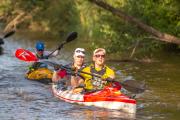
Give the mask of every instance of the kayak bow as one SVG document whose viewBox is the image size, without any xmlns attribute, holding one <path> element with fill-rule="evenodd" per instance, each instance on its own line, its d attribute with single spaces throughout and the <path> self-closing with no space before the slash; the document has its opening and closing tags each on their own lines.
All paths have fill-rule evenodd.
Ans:
<svg viewBox="0 0 180 120">
<path fill-rule="evenodd" d="M 52 79 L 53 71 L 47 68 L 38 68 L 38 69 L 31 71 L 30 71 L 25 74 L 25 78 L 29 80 L 32 80 L 40 82 L 47 84 L 52 82 Z"/>
</svg>

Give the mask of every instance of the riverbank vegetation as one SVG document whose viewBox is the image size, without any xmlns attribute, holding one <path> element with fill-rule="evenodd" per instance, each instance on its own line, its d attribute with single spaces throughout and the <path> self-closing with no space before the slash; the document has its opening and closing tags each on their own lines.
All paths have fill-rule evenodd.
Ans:
<svg viewBox="0 0 180 120">
<path fill-rule="evenodd" d="M 179 0 L 150 0 L 146 1 L 142 0 L 134 1 L 136 0 L 64 0 L 66 1 L 58 0 L 27 0 L 29 1 L 21 0 L 1 0 L 0 7 L 0 20 L 4 25 L 4 31 L 8 31 L 12 29 L 27 29 L 31 31 L 40 31 L 46 34 L 54 35 L 55 36 L 60 34 L 63 35 L 70 31 L 76 31 L 79 33 L 79 37 L 90 45 L 91 48 L 101 47 L 105 47 L 109 53 L 116 53 L 120 54 L 129 52 L 128 57 L 132 58 L 142 52 L 151 55 L 152 52 L 160 50 L 169 50 L 176 51 L 180 49 L 180 4 Z"/>
</svg>

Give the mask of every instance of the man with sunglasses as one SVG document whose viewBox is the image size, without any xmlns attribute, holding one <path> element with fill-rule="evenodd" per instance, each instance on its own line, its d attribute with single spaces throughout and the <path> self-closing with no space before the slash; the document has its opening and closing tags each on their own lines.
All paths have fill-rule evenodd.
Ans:
<svg viewBox="0 0 180 120">
<path fill-rule="evenodd" d="M 68 80 L 66 82 L 70 80 L 70 82 L 66 84 L 69 85 L 73 88 L 76 88 L 80 83 L 79 84 L 80 77 L 76 75 L 72 74 L 71 69 L 70 71 L 61 69 L 60 71 L 59 68 L 60 70 L 59 66 L 55 66 L 55 70 L 53 74 L 52 81 L 55 82 L 60 81 L 62 78 L 67 77 L 64 79 Z M 76 71 L 80 70 L 86 67 L 85 63 L 84 65 L 85 49 L 83 48 L 76 48 L 74 52 L 73 58 L 73 62 L 65 66 L 68 68 L 70 68 Z"/>
<path fill-rule="evenodd" d="M 106 53 L 105 49 L 101 48 L 97 48 L 99 49 L 94 50 L 93 55 L 93 61 L 94 63 L 89 66 L 84 68 L 82 71 L 88 73 L 97 74 L 103 77 L 99 78 L 91 75 L 83 74 L 81 74 L 84 78 L 85 89 L 88 90 L 98 90 L 103 88 L 107 83 L 106 79 L 111 80 L 115 78 L 115 74 L 114 71 L 107 66 L 105 64 L 105 57 Z M 81 82 L 83 81 L 81 78 Z"/>
<path fill-rule="evenodd" d="M 44 44 L 43 42 L 37 42 L 35 47 L 36 49 L 36 55 L 38 58 L 39 59 L 48 59 L 48 58 L 57 56 L 59 52 L 59 49 L 57 50 L 50 56 L 48 55 L 52 52 L 43 50 L 45 49 Z"/>
<path fill-rule="evenodd" d="M 59 53 L 59 49 L 57 50 L 50 56 L 48 55 L 52 52 L 48 51 L 45 51 L 45 47 L 44 43 L 39 41 L 40 42 L 37 42 L 35 46 L 36 50 L 36 55 L 39 60 L 47 59 L 53 57 L 57 56 Z M 26 73 L 28 74 L 35 70 L 35 69 L 42 68 L 47 68 L 47 64 L 40 62 L 34 62 L 33 64 L 29 66 L 29 71 Z"/>
</svg>

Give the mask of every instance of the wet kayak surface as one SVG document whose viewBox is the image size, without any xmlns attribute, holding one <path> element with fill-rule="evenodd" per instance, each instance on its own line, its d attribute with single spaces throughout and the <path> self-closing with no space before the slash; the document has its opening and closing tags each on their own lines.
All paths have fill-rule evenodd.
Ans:
<svg viewBox="0 0 180 120">
<path fill-rule="evenodd" d="M 61 120 L 105 120 L 110 119 L 114 120 L 121 119 L 133 119 L 134 115 L 123 113 L 121 111 L 104 109 L 95 107 L 89 107 L 65 102 L 58 99 L 53 96 L 51 90 L 51 86 L 40 83 L 39 82 L 26 80 L 24 77 L 27 67 L 31 63 L 24 62 L 17 59 L 14 55 L 15 50 L 20 47 L 32 49 L 35 42 L 25 40 L 21 39 L 22 40 L 7 39 L 3 46 L 4 50 L 4 54 L 0 56 L 0 119 L 3 120 L 52 120 L 56 119 Z M 180 73 L 178 59 L 177 57 L 173 64 L 166 61 L 162 63 L 144 64 L 143 65 L 138 63 L 133 64 L 121 63 L 120 64 L 114 63 L 110 63 L 110 66 L 115 66 L 116 71 L 119 76 L 123 72 L 127 73 L 126 77 L 133 77 L 133 78 L 141 81 L 145 81 L 148 86 L 148 90 L 144 93 L 137 96 L 137 110 L 136 119 L 141 120 L 178 120 L 180 117 L 179 113 L 180 111 L 180 88 L 179 90 L 180 83 L 178 79 L 180 76 L 178 73 Z M 66 58 L 70 56 L 74 48 L 71 49 L 63 54 Z M 59 59 L 59 57 L 52 59 L 56 61 Z M 57 44 L 54 42 L 50 43 L 56 45 Z M 70 62 L 70 59 L 66 60 Z"/>
</svg>

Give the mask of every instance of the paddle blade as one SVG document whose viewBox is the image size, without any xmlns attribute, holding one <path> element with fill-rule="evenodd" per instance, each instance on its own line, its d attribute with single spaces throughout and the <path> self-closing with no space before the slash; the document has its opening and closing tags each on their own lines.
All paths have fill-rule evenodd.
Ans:
<svg viewBox="0 0 180 120">
<path fill-rule="evenodd" d="M 11 31 L 6 34 L 5 34 L 3 38 L 6 38 L 14 34 L 15 33 L 14 29 L 13 31 Z"/>
<path fill-rule="evenodd" d="M 66 39 L 66 43 L 69 42 L 70 42 L 77 38 L 78 34 L 77 32 L 72 32 L 70 33 L 69 33 Z"/>
<path fill-rule="evenodd" d="M 123 81 L 122 83 L 120 83 L 123 87 L 124 88 L 129 91 L 136 94 L 144 92 L 146 87 L 144 83 L 141 83 L 135 80 L 127 80 Z"/>
<path fill-rule="evenodd" d="M 23 61 L 31 62 L 36 61 L 38 61 L 38 59 L 35 54 L 27 50 L 23 49 L 17 49 L 15 53 L 15 56 L 19 59 Z"/>
</svg>

